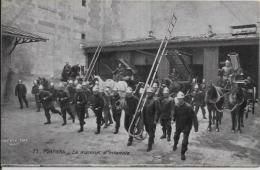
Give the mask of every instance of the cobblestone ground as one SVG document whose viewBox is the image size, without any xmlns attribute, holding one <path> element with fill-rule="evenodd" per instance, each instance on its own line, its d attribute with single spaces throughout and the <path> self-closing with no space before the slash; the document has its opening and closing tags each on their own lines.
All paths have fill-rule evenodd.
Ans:
<svg viewBox="0 0 260 170">
<path fill-rule="evenodd" d="M 187 160 L 183 162 L 180 158 L 180 143 L 176 152 L 172 151 L 173 140 L 169 142 L 159 139 L 162 133 L 160 124 L 157 125 L 155 143 L 151 152 L 146 152 L 147 144 L 147 139 L 140 141 L 134 141 L 133 145 L 129 147 L 126 146 L 128 136 L 123 126 L 124 114 L 122 114 L 120 132 L 116 135 L 113 134 L 114 124 L 106 129 L 102 128 L 101 135 L 94 135 L 96 127 L 94 114 L 90 112 L 90 118 L 86 119 L 85 129 L 83 133 L 78 134 L 79 125 L 77 120 L 74 124 L 69 120 L 67 126 L 61 126 L 62 120 L 60 116 L 56 114 L 52 114 L 52 125 L 42 125 L 45 121 L 44 111 L 35 112 L 34 102 L 29 109 L 20 110 L 17 103 L 13 105 L 2 106 L 1 121 L 1 152 L 2 156 L 1 161 L 2 164 L 30 164 L 74 166 L 81 165 L 89 166 L 96 165 L 104 166 L 113 165 L 119 166 L 124 165 L 129 166 L 149 164 L 151 166 L 260 166 L 260 145 L 259 141 L 260 137 L 259 128 L 260 130 L 260 110 L 257 106 L 256 115 L 249 114 L 249 118 L 245 120 L 245 126 L 242 134 L 233 134 L 231 131 L 231 117 L 228 111 L 224 112 L 224 117 L 220 128 L 220 132 L 213 131 L 208 134 L 207 127 L 208 120 L 203 119 L 200 111 L 198 117 L 200 125 L 198 134 L 193 129 L 190 136 L 189 149 L 186 155 Z M 175 129 L 173 125 L 173 133 Z"/>
</svg>

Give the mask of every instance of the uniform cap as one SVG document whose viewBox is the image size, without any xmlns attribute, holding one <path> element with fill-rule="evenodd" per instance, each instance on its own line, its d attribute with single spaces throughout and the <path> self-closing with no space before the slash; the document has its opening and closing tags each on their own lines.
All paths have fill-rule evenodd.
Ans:
<svg viewBox="0 0 260 170">
<path fill-rule="evenodd" d="M 149 88 L 148 86 L 147 93 L 153 93 L 153 90 L 150 86 Z"/>
<path fill-rule="evenodd" d="M 140 88 L 139 93 L 142 94 L 144 93 L 144 88 Z"/>
<path fill-rule="evenodd" d="M 164 93 L 169 93 L 169 89 L 166 87 L 164 88 L 163 89 L 163 93 L 166 94 Z"/>
<path fill-rule="evenodd" d="M 157 83 L 153 83 L 153 86 L 151 87 L 156 88 L 158 87 L 158 84 Z"/>
<path fill-rule="evenodd" d="M 180 91 L 177 93 L 176 99 L 177 97 L 177 99 L 180 98 L 184 98 L 184 93 Z"/>
<path fill-rule="evenodd" d="M 37 84 L 37 80 L 34 80 L 33 83 L 36 84 Z"/>
<path fill-rule="evenodd" d="M 126 93 L 132 93 L 133 91 L 131 87 L 128 87 L 126 91 Z"/>
<path fill-rule="evenodd" d="M 86 86 L 87 84 L 87 82 L 83 81 L 82 84 L 82 86 Z"/>
<path fill-rule="evenodd" d="M 228 60 L 226 60 L 225 63 L 230 63 L 230 61 Z"/>
<path fill-rule="evenodd" d="M 92 90 L 93 92 L 97 92 L 98 91 L 98 87 L 96 86 L 94 86 Z"/>
<path fill-rule="evenodd" d="M 197 83 L 194 87 L 194 89 L 198 89 L 199 87 Z"/>
<path fill-rule="evenodd" d="M 79 83 L 76 87 L 76 89 L 82 89 L 82 87 Z"/>
<path fill-rule="evenodd" d="M 39 90 L 43 90 L 43 86 L 41 84 L 39 87 Z"/>
<path fill-rule="evenodd" d="M 68 81 L 69 84 L 73 84 L 73 81 L 71 80 Z"/>
</svg>

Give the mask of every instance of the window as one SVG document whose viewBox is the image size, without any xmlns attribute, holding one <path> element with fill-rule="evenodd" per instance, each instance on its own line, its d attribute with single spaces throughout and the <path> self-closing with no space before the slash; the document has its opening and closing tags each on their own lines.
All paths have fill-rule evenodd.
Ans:
<svg viewBox="0 0 260 170">
<path fill-rule="evenodd" d="M 82 6 L 84 6 L 85 8 L 86 4 L 86 0 L 82 0 Z"/>
<path fill-rule="evenodd" d="M 85 39 L 85 34 L 83 33 L 81 33 L 81 39 Z"/>
</svg>

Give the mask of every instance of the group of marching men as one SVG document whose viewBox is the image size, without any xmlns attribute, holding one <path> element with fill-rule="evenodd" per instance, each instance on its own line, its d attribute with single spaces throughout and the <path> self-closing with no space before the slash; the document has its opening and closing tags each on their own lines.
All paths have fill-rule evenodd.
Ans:
<svg viewBox="0 0 260 170">
<path fill-rule="evenodd" d="M 105 128 L 112 124 L 114 118 L 115 126 L 114 134 L 118 133 L 120 125 L 120 120 L 123 109 L 125 113 L 124 125 L 126 130 L 134 134 L 134 128 L 130 125 L 134 117 L 140 96 L 144 92 L 144 88 L 141 88 L 138 93 L 134 93 L 132 88 L 128 87 L 126 92 L 125 103 L 124 107 L 119 107 L 117 103 L 120 99 L 118 89 L 114 88 L 110 96 L 104 94 L 110 89 L 106 88 L 101 93 L 96 81 L 92 84 L 88 82 L 75 80 L 74 83 L 71 79 L 66 82 L 61 82 L 56 88 L 52 82 L 47 90 L 35 80 L 32 88 L 32 92 L 35 96 L 38 111 L 40 111 L 40 107 L 42 104 L 47 121 L 43 124 L 51 124 L 51 116 L 50 112 L 60 114 L 63 119 L 63 126 L 67 124 L 66 114 L 68 113 L 73 123 L 75 122 L 75 114 L 78 117 L 80 126 L 78 132 L 82 132 L 84 130 L 85 118 L 89 117 L 88 108 L 92 109 L 95 114 L 97 127 L 95 134 L 99 134 L 103 123 Z M 185 96 L 183 92 L 179 91 L 175 98 L 171 97 L 168 87 L 164 83 L 159 90 L 158 83 L 154 83 L 152 87 L 148 87 L 146 91 L 148 97 L 143 109 L 142 118 L 143 125 L 149 136 L 147 151 L 151 151 L 154 141 L 156 126 L 160 120 L 163 134 L 160 138 L 169 141 L 171 140 L 172 128 L 172 123 L 176 121 L 176 130 L 174 134 L 174 143 L 173 150 L 176 150 L 180 135 L 182 132 L 184 134 L 182 143 L 181 154 L 181 159 L 185 161 L 185 153 L 188 147 L 188 138 L 193 124 L 196 133 L 198 130 L 198 126 L 197 113 L 200 106 L 202 110 L 204 119 L 206 119 L 203 101 L 203 95 L 200 89 L 204 87 L 205 81 L 201 85 L 195 84 L 192 94 L 194 99 L 192 102 L 195 107 L 195 112 L 193 106 L 184 101 Z M 127 146 L 131 146 L 134 138 L 131 134 L 128 139 Z M 55 102 L 59 103 L 60 111 L 55 108 Z"/>
</svg>

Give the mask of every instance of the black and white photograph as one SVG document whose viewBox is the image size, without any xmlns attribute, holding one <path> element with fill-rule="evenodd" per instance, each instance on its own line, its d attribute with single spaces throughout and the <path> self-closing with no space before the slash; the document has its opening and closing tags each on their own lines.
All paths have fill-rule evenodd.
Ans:
<svg viewBox="0 0 260 170">
<path fill-rule="evenodd" d="M 260 166 L 260 62 L 259 55 L 260 1 L 207 1 L 155 0 L 1 0 L 1 167 L 37 166 L 50 167 L 210 167 L 256 168 Z"/>
</svg>

